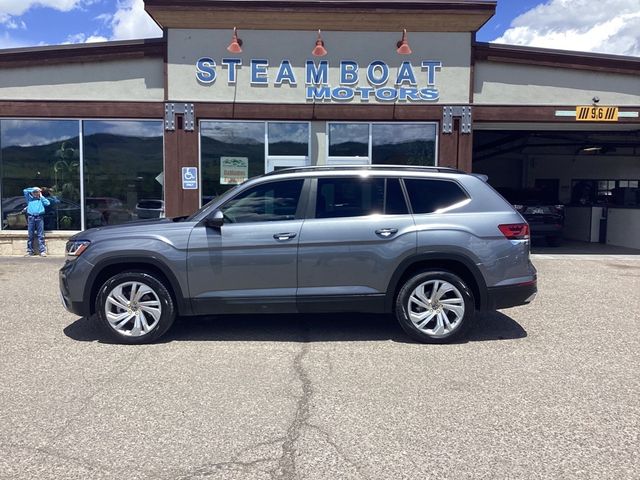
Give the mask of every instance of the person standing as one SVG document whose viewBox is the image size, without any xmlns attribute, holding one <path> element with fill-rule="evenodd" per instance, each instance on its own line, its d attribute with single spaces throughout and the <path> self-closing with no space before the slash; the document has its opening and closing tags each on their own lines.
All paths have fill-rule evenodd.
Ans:
<svg viewBox="0 0 640 480">
<path fill-rule="evenodd" d="M 36 238 L 38 243 L 38 252 L 41 257 L 47 257 L 44 234 L 44 219 L 45 207 L 50 206 L 50 201 L 42 195 L 42 189 L 39 187 L 30 187 L 23 190 L 27 205 L 26 209 L 28 225 L 27 256 L 35 255 L 34 247 L 33 243 Z"/>
</svg>

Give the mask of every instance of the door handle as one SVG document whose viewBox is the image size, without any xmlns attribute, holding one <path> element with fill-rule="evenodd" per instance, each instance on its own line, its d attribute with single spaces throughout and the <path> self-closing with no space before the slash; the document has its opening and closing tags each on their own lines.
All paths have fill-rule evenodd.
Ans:
<svg viewBox="0 0 640 480">
<path fill-rule="evenodd" d="M 376 234 L 384 238 L 387 238 L 391 236 L 396 234 L 399 230 L 396 228 L 383 228 L 375 231 Z"/>
<path fill-rule="evenodd" d="M 290 232 L 288 233 L 278 233 L 273 235 L 273 238 L 279 241 L 283 241 L 292 239 L 298 235 L 294 232 Z"/>
</svg>

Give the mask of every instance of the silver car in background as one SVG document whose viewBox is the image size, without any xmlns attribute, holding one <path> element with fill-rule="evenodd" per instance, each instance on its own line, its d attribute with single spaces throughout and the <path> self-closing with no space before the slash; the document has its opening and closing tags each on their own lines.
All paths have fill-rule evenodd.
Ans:
<svg viewBox="0 0 640 480">
<path fill-rule="evenodd" d="M 223 194 L 189 217 L 170 218 L 96 228 L 79 233 L 67 243 L 67 261 L 60 271 L 60 292 L 66 309 L 81 316 L 94 316 L 108 338 L 120 343 L 147 343 L 158 339 L 169 329 L 177 315 L 358 312 L 392 313 L 409 336 L 421 342 L 444 343 L 460 339 L 472 324 L 476 311 L 510 307 L 532 302 L 537 290 L 536 271 L 529 258 L 529 226 L 520 214 L 478 176 L 451 169 L 435 167 L 376 166 L 318 167 L 286 169 L 254 178 Z"/>
</svg>

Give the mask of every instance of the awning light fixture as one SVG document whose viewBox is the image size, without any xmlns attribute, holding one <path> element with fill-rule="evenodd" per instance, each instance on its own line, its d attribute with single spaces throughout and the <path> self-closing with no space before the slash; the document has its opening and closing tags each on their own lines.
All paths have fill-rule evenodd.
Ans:
<svg viewBox="0 0 640 480">
<path fill-rule="evenodd" d="M 327 51 L 324 45 L 324 41 L 323 41 L 321 33 L 321 31 L 319 28 L 315 47 L 314 48 L 312 52 L 312 55 L 318 57 L 326 56 L 328 52 Z"/>
<path fill-rule="evenodd" d="M 397 53 L 401 55 L 408 55 L 412 54 L 412 51 L 409 45 L 407 38 L 407 30 L 403 29 L 402 39 L 401 40 L 397 42 Z"/>
<path fill-rule="evenodd" d="M 228 51 L 232 53 L 242 53 L 242 49 L 241 47 L 243 43 L 241 39 L 237 37 L 237 28 L 235 27 L 234 26 L 232 38 L 231 42 L 227 48 Z"/>
</svg>

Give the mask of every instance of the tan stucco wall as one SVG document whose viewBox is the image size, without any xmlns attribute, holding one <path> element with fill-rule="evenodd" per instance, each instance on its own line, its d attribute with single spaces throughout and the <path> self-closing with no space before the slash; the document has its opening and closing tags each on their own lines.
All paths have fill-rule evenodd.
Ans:
<svg viewBox="0 0 640 480">
<path fill-rule="evenodd" d="M 603 73 L 581 70 L 497 63 L 498 62 L 478 62 L 475 66 L 474 93 L 474 104 L 521 105 L 590 105 L 594 96 L 600 97 L 600 105 L 640 105 L 640 81 L 637 76 L 621 74 Z"/>
<path fill-rule="evenodd" d="M 148 59 L 104 62 L 3 69 L 0 75 L 0 100 L 53 100 L 130 101 L 162 101 L 164 97 L 164 88 L 163 59 Z"/>
<path fill-rule="evenodd" d="M 339 86 L 339 64 L 341 60 L 352 60 L 357 62 L 361 68 L 360 86 L 369 86 L 366 80 L 366 68 L 373 60 L 381 60 L 390 66 L 390 80 L 386 87 L 393 87 L 398 68 L 403 61 L 411 61 L 418 81 L 418 87 L 427 87 L 426 73 L 419 68 L 423 60 L 441 60 L 443 67 L 436 77 L 436 86 L 440 91 L 439 103 L 468 103 L 470 80 L 470 33 L 409 33 L 409 42 L 414 54 L 406 56 L 396 54 L 396 43 L 401 37 L 401 33 L 377 32 L 322 32 L 329 55 L 317 59 L 311 55 L 316 39 L 316 32 L 287 31 L 239 31 L 238 35 L 243 41 L 243 53 L 231 54 L 226 50 L 231 38 L 232 30 L 191 30 L 171 29 L 168 34 L 168 95 L 170 100 L 183 101 L 286 103 L 305 104 L 305 60 L 329 61 L 329 83 L 335 87 Z M 196 61 L 203 56 L 216 60 L 218 76 L 215 83 L 207 85 L 199 83 L 196 77 Z M 250 86 L 250 59 L 265 59 L 269 61 L 269 86 Z M 293 88 L 286 83 L 281 86 L 273 86 L 277 69 L 283 59 L 290 60 L 299 84 Z M 240 58 L 244 63 L 238 71 L 238 80 L 234 86 L 227 83 L 227 68 L 220 65 L 221 58 Z M 357 97 L 348 103 L 362 103 Z M 373 99 L 368 103 L 380 103 Z"/>
</svg>

